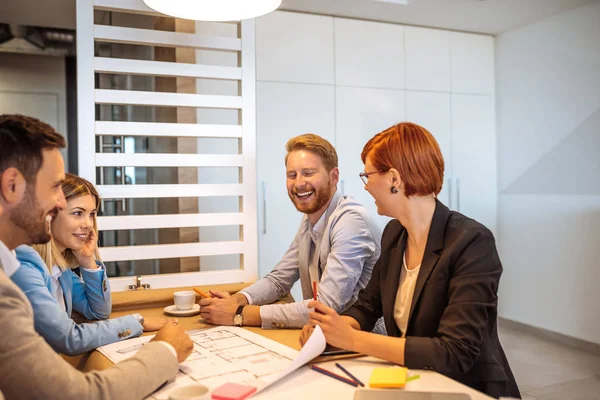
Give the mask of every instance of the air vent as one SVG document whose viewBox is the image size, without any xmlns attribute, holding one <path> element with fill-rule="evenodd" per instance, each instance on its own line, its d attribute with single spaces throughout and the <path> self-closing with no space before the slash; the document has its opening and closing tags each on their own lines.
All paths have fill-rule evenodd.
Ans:
<svg viewBox="0 0 600 400">
<path fill-rule="evenodd" d="M 71 30 L 19 25 L 0 24 L 0 51 L 4 52 L 36 54 L 58 56 L 63 56 L 75 54 L 75 31 Z"/>
</svg>

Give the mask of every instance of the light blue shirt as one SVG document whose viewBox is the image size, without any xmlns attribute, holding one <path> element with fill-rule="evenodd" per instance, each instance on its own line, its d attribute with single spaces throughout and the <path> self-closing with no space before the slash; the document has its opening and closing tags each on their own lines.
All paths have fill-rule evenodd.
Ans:
<svg viewBox="0 0 600 400">
<path fill-rule="evenodd" d="M 313 297 L 312 284 L 313 280 L 318 282 L 317 290 L 318 300 L 340 313 L 346 310 L 356 299 L 359 291 L 366 286 L 371 276 L 373 267 L 380 255 L 381 230 L 362 205 L 350 197 L 341 196 L 337 191 L 331 201 L 326 212 L 313 228 L 310 223 L 306 214 L 303 218 L 298 231 L 291 245 L 275 268 L 262 279 L 242 291 L 251 304 L 262 305 L 260 312 L 263 329 L 301 327 L 308 322 L 309 309 L 307 305 Z M 286 304 L 270 304 L 284 297 L 300 278 L 304 301 Z M 311 247 L 316 254 L 311 258 Z"/>
<path fill-rule="evenodd" d="M 81 268 L 81 278 L 70 269 L 65 270 L 58 279 L 62 289 L 66 307 L 61 306 L 53 296 L 52 277 L 46 265 L 38 253 L 30 246 L 21 246 L 16 249 L 16 254 L 21 265 L 11 277 L 13 281 L 27 296 L 33 308 L 35 329 L 51 346 L 55 351 L 68 355 L 75 355 L 92 350 L 103 345 L 140 335 L 143 329 L 137 318 L 131 315 L 109 320 L 112 304 L 109 284 L 104 265 L 97 262 L 102 271 L 88 270 Z M 104 320 L 91 323 L 76 324 L 71 318 L 73 309 L 89 320 Z"/>
</svg>

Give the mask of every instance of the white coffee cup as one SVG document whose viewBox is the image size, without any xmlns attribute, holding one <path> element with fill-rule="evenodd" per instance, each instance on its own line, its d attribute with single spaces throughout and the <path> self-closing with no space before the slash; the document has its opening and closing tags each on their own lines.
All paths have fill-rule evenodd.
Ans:
<svg viewBox="0 0 600 400">
<path fill-rule="evenodd" d="M 174 293 L 174 301 L 175 305 L 178 310 L 188 310 L 192 308 L 195 303 L 195 291 L 179 291 Z"/>
<path fill-rule="evenodd" d="M 175 389 L 169 396 L 169 400 L 206 400 L 210 398 L 210 391 L 208 387 L 198 384 L 191 385 L 185 386 Z"/>
</svg>

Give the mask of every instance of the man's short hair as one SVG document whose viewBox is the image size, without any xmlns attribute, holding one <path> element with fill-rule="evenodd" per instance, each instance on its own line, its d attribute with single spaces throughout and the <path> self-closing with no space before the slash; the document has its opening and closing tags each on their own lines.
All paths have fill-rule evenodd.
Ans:
<svg viewBox="0 0 600 400">
<path fill-rule="evenodd" d="M 49 125 L 35 118 L 21 115 L 16 115 L 4 114 L 0 116 L 0 175 L 9 168 L 17 168 L 23 175 L 27 182 L 34 182 L 43 162 L 43 150 L 47 150 L 66 147 L 66 140 Z"/>
<path fill-rule="evenodd" d="M 285 157 L 286 166 L 289 154 L 294 151 L 305 150 L 313 153 L 321 159 L 328 172 L 329 172 L 334 168 L 338 168 L 338 156 L 336 150 L 330 142 L 320 136 L 310 133 L 291 138 L 286 144 L 287 153 Z"/>
</svg>

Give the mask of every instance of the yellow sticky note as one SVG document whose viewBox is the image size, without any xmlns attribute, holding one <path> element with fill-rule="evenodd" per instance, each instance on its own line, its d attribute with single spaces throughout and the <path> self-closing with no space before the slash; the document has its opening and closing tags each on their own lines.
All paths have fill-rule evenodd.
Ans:
<svg viewBox="0 0 600 400">
<path fill-rule="evenodd" d="M 369 386 L 373 388 L 404 388 L 406 383 L 407 375 L 407 368 L 403 367 L 392 367 L 388 368 L 374 368 L 369 382 Z"/>
</svg>

